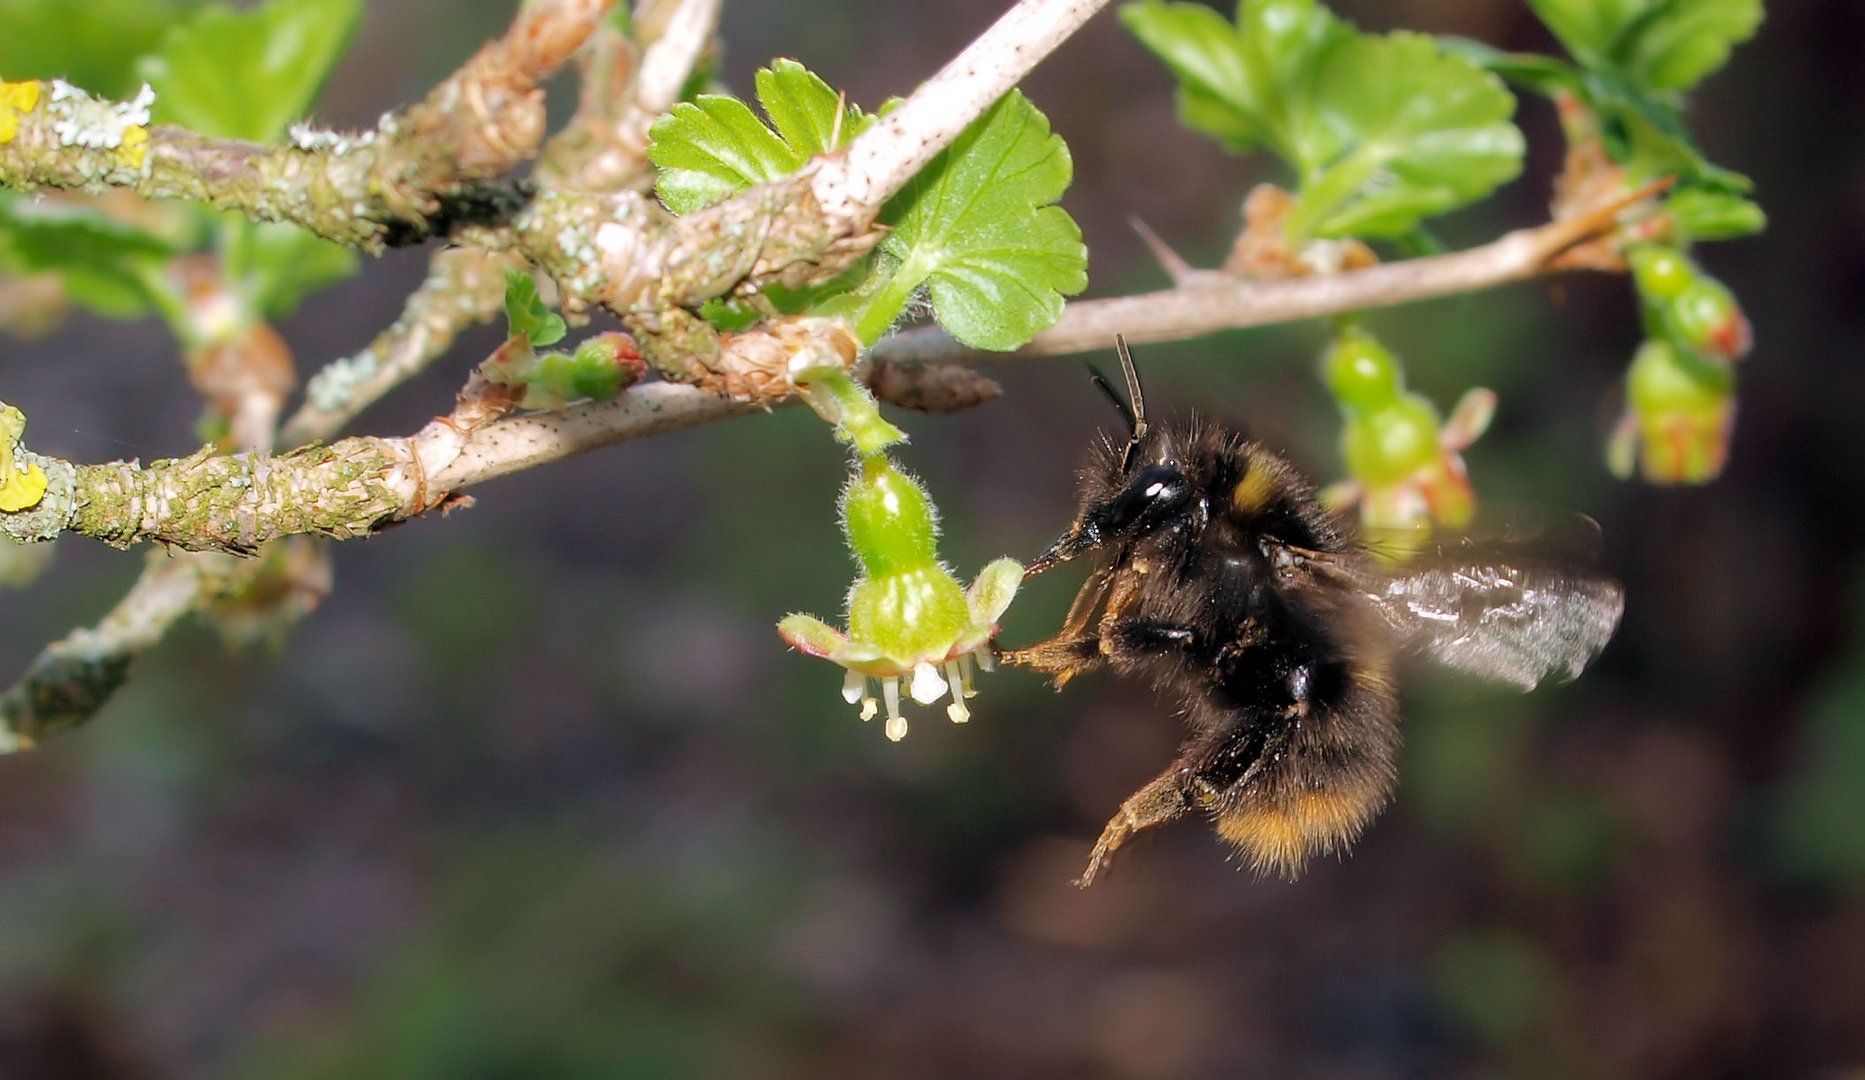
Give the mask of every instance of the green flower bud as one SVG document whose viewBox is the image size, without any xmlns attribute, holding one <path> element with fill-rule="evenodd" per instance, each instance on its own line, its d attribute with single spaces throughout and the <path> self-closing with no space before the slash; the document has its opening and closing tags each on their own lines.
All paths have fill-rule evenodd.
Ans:
<svg viewBox="0 0 1865 1080">
<path fill-rule="evenodd" d="M 1748 321 L 1731 291 L 1714 278 L 1704 275 L 1667 304 L 1664 310 L 1666 331 L 1673 341 L 1699 355 L 1723 362 L 1735 361 L 1746 355 L 1752 344 L 1752 331 Z"/>
<path fill-rule="evenodd" d="M 1414 394 L 1406 396 L 1371 414 L 1348 419 L 1343 436 L 1343 450 L 1349 472 L 1365 486 L 1374 487 L 1395 483 L 1433 462 L 1441 453 L 1438 418 L 1428 403 Z"/>
<path fill-rule="evenodd" d="M 1637 290 L 1648 300 L 1656 301 L 1675 298 L 1698 277 L 1700 272 L 1688 257 L 1676 249 L 1659 245 L 1640 245 L 1627 252 Z"/>
<path fill-rule="evenodd" d="M 1358 330 L 1348 329 L 1341 333 L 1323 356 L 1323 376 L 1336 400 L 1349 412 L 1364 412 L 1389 405 L 1398 399 L 1404 388 L 1403 376 L 1397 361 L 1390 351 L 1370 336 Z"/>
</svg>

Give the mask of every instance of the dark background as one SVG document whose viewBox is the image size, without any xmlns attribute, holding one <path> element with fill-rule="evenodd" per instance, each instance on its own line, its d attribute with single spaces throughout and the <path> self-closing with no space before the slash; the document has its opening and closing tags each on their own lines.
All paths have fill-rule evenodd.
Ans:
<svg viewBox="0 0 1865 1080">
<path fill-rule="evenodd" d="M 174 634 L 92 726 L 0 765 L 0 1071 L 9 1076 L 248 1077 L 981 1076 L 1815 1075 L 1865 1065 L 1865 583 L 1860 570 L 1865 172 L 1857 130 L 1865 9 L 1831 0 L 1773 4 L 1761 35 L 1696 97 L 1693 123 L 1713 159 L 1752 175 L 1773 222 L 1765 235 L 1700 252 L 1743 299 L 1757 330 L 1728 474 L 1707 489 L 1663 490 L 1611 481 L 1600 451 L 1638 330 L 1624 281 L 1584 275 L 1376 314 L 1369 321 L 1441 406 L 1478 382 L 1502 393 L 1502 414 L 1468 461 L 1484 495 L 1576 509 L 1598 518 L 1629 604 L 1617 641 L 1579 683 L 1519 698 L 1424 672 L 1407 684 L 1408 745 L 1397 800 L 1345 860 L 1318 862 L 1298 884 L 1252 879 L 1198 821 L 1136 840 L 1091 892 L 1070 886 L 1106 816 L 1173 754 L 1171 708 L 1142 687 L 1089 677 L 1058 696 L 1021 672 L 987 676 L 967 728 L 926 716 L 895 746 L 838 698 L 839 671 L 785 652 L 770 628 L 789 609 L 833 615 L 850 573 L 832 513 L 842 456 L 818 421 L 796 409 L 615 448 L 483 487 L 476 509 L 337 548 L 338 590 L 280 652 L 231 655 L 198 626 Z M 1073 150 L 1078 179 L 1064 201 L 1088 233 L 1093 296 L 1160 286 L 1125 220 L 1138 215 L 1198 264 L 1220 259 L 1249 184 L 1281 177 L 1268 159 L 1236 160 L 1174 125 L 1167 75 L 1105 14 L 1026 84 Z M 1072 359 L 997 365 L 1005 398 L 956 418 L 911 417 L 906 463 L 924 476 L 947 515 L 946 555 L 966 578 L 991 556 L 1036 552 L 1067 517 L 1079 451 L 1113 418 Z M 87 461 L 186 452 L 197 408 L 159 327 L 75 321 L 47 342 L 6 344 L 6 399 L 26 409 L 34 448 Z M 794 55 L 868 106 L 928 76 L 1003 4 L 730 3 L 722 75 L 738 88 L 770 57 Z M 1142 351 L 1156 409 L 1197 409 L 1247 427 L 1329 479 L 1339 474 L 1331 405 L 1311 373 L 1324 329 L 1300 325 Z M 507 20 L 508 5 L 378 0 L 318 115 L 351 126 L 416 97 Z M 105 612 L 144 558 L 68 540 L 48 576 L 1 607 L 0 662 L 17 672 L 46 641 Z M 358 347 L 395 315 L 425 256 L 401 252 L 308 303 L 285 328 L 305 370 Z M 1343 3 L 1362 26 L 1463 33 L 1516 49 L 1549 44 L 1516 2 Z M 1520 113 L 1534 148 L 1523 179 L 1442 229 L 1458 245 L 1541 220 L 1559 145 L 1544 102 Z M 402 435 L 438 412 L 493 339 L 480 335 L 363 418 L 360 430 Z M 1004 640 L 1031 641 L 1056 624 L 1076 580 L 1060 572 L 1019 600 Z"/>
</svg>

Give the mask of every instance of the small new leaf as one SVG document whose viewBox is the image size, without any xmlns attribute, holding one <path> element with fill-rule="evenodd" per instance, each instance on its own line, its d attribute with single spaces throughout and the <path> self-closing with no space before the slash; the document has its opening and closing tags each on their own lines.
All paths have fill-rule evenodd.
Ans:
<svg viewBox="0 0 1865 1080">
<path fill-rule="evenodd" d="M 755 76 L 757 99 L 776 130 L 759 120 L 743 101 L 724 95 L 701 95 L 692 102 L 682 102 L 651 127 L 649 158 L 659 171 L 656 193 L 674 213 L 685 214 L 710 206 L 744 189 L 793 173 L 813 156 L 846 143 L 870 125 L 874 118 L 842 100 L 824 81 L 793 60 L 778 60 Z"/>
<path fill-rule="evenodd" d="M 890 321 L 918 285 L 927 285 L 938 322 L 958 340 L 976 349 L 1014 350 L 1060 317 L 1064 298 L 1086 286 L 1086 251 L 1079 227 L 1065 211 L 1054 205 L 1072 177 L 1072 161 L 1064 141 L 1052 133 L 1046 117 L 1014 89 L 971 125 L 888 203 L 879 219 L 894 226 L 882 249 L 896 263 L 890 283 L 874 309 Z"/>
<path fill-rule="evenodd" d="M 538 295 L 536 283 L 530 274 L 508 268 L 505 272 L 506 282 L 505 307 L 511 336 L 524 336 L 533 347 L 544 347 L 556 343 L 567 334 L 567 326 L 562 317 L 548 307 Z"/>
<path fill-rule="evenodd" d="M 276 140 L 309 109 L 326 78 L 345 49 L 356 25 L 361 0 L 275 0 L 246 12 L 218 4 L 203 7 L 168 32 L 158 53 L 142 58 L 137 73 L 157 91 L 154 120 L 184 125 L 204 135 L 264 142 Z"/>
</svg>

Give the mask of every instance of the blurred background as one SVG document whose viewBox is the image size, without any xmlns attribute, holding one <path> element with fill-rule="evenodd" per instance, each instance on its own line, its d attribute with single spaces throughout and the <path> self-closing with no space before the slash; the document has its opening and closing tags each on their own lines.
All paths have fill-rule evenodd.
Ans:
<svg viewBox="0 0 1865 1080">
<path fill-rule="evenodd" d="M 843 453 L 798 409 L 609 449 L 477 489 L 477 508 L 336 548 L 337 590 L 281 649 L 230 655 L 206 629 L 187 628 L 139 663 L 128 686 L 89 727 L 0 765 L 0 1072 L 10 1077 L 225 1077 L 1835 1075 L 1865 1066 L 1865 453 L 1856 414 L 1865 404 L 1865 145 L 1857 138 L 1865 7 L 1833 0 L 1772 4 L 1762 33 L 1696 96 L 1695 127 L 1711 159 L 1753 175 L 1772 224 L 1763 236 L 1698 252 L 1742 299 L 1756 327 L 1729 471 L 1709 488 L 1664 490 L 1609 480 L 1601 450 L 1639 329 L 1624 280 L 1581 275 L 1373 315 L 1369 326 L 1405 357 L 1413 385 L 1446 406 L 1473 383 L 1502 393 L 1497 427 L 1467 456 L 1480 493 L 1592 514 L 1629 601 L 1618 639 L 1581 681 L 1521 698 L 1422 671 L 1405 685 L 1407 746 L 1397 800 L 1345 859 L 1320 861 L 1296 885 L 1242 874 L 1200 821 L 1137 839 L 1091 892 L 1071 886 L 1109 813 L 1174 754 L 1172 707 L 1139 685 L 1086 677 L 1058 695 L 1022 672 L 986 676 L 968 727 L 924 716 L 897 746 L 840 700 L 839 671 L 785 651 L 771 625 L 790 609 L 834 614 L 852 571 L 834 524 Z M 1269 159 L 1236 160 L 1174 124 L 1168 75 L 1103 14 L 1026 85 L 1073 150 L 1078 177 L 1064 202 L 1086 229 L 1093 296 L 1163 285 L 1125 220 L 1141 217 L 1196 264 L 1221 260 L 1249 184 L 1280 178 Z M 998 553 L 1030 557 L 1064 524 L 1080 452 L 1114 418 L 1073 359 L 995 365 L 1005 397 L 954 418 L 911 417 L 905 463 L 923 476 L 947 515 L 944 553 L 965 578 Z M 34 448 L 83 461 L 187 452 L 199 408 L 159 327 L 78 318 L 49 340 L 5 343 L 6 397 L 31 415 Z M 770 57 L 794 55 L 868 106 L 926 77 L 1005 5 L 733 0 L 721 75 L 740 90 Z M 1301 325 L 1143 350 L 1150 402 L 1161 412 L 1198 408 L 1284 447 L 1323 480 L 1340 475 L 1333 408 L 1312 372 L 1323 328 Z M 507 21 L 512 5 L 370 0 L 362 33 L 317 110 L 320 122 L 357 126 L 417 97 Z M 143 556 L 69 540 L 49 575 L 5 599 L 0 668 L 18 672 L 45 642 L 101 615 L 136 575 Z M 284 328 L 304 370 L 356 349 L 396 315 L 426 256 L 401 251 L 308 302 Z M 1462 33 L 1513 49 L 1551 44 L 1514 0 L 1339 3 L 1361 26 Z M 1524 178 L 1441 229 L 1459 247 L 1542 219 L 1560 146 L 1548 108 L 1530 100 L 1519 115 L 1533 147 Z M 438 412 L 495 339 L 483 333 L 361 419 L 359 431 L 407 434 Z M 1003 640 L 1028 643 L 1055 627 L 1079 578 L 1058 571 L 1018 601 Z"/>
</svg>

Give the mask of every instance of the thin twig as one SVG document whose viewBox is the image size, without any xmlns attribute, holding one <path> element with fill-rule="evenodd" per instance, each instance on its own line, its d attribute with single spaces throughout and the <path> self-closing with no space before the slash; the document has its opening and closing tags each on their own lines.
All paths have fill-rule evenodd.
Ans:
<svg viewBox="0 0 1865 1080">
<path fill-rule="evenodd" d="M 852 143 L 843 157 L 827 159 L 814 173 L 810 185 L 816 202 L 829 220 L 865 223 L 917 172 L 1108 2 L 1104 0 L 1022 0 L 910 95 L 906 101 Z"/>
<path fill-rule="evenodd" d="M 453 228 L 457 217 L 510 211 L 521 200 L 505 174 L 535 155 L 545 119 L 541 82 L 587 40 L 613 0 L 538 0 L 524 6 L 505 35 L 488 44 L 422 101 L 360 136 L 295 128 L 290 142 L 272 147 L 212 138 L 176 126 L 147 127 L 149 92 L 128 103 L 100 100 L 62 82 L 39 83 L 38 100 L 18 109 L 17 130 L 0 148 L 0 186 L 18 189 L 123 187 L 151 199 L 179 199 L 239 212 L 257 220 L 293 222 L 322 237 L 370 250 L 421 240 L 437 228 Z"/>
<path fill-rule="evenodd" d="M 651 119 L 666 113 L 678 100 L 682 90 L 716 32 L 722 0 L 671 0 L 673 10 L 661 25 L 658 35 L 644 51 L 633 89 L 633 107 L 639 113 Z"/>
<path fill-rule="evenodd" d="M 280 430 L 279 447 L 290 447 L 335 436 L 359 412 L 446 352 L 461 332 L 498 314 L 505 286 L 503 269 L 521 265 L 514 255 L 453 247 L 435 253 L 427 278 L 408 298 L 401 316 L 357 354 L 331 362 L 307 383 L 307 400 Z"/>
<path fill-rule="evenodd" d="M 1117 333 L 1134 342 L 1178 340 L 1221 331 L 1322 317 L 1483 290 L 1553 272 L 1559 255 L 1611 228 L 1625 204 L 1617 203 L 1592 212 L 1509 233 L 1489 244 L 1456 253 L 1401 261 L 1330 275 L 1263 281 L 1214 281 L 1201 277 L 1196 283 L 1145 294 L 1070 303 L 1060 321 L 1011 354 L 990 354 L 966 348 L 937 327 L 923 327 L 882 340 L 872 354 L 883 361 L 931 363 L 1069 354 L 1109 348 Z"/>
</svg>

